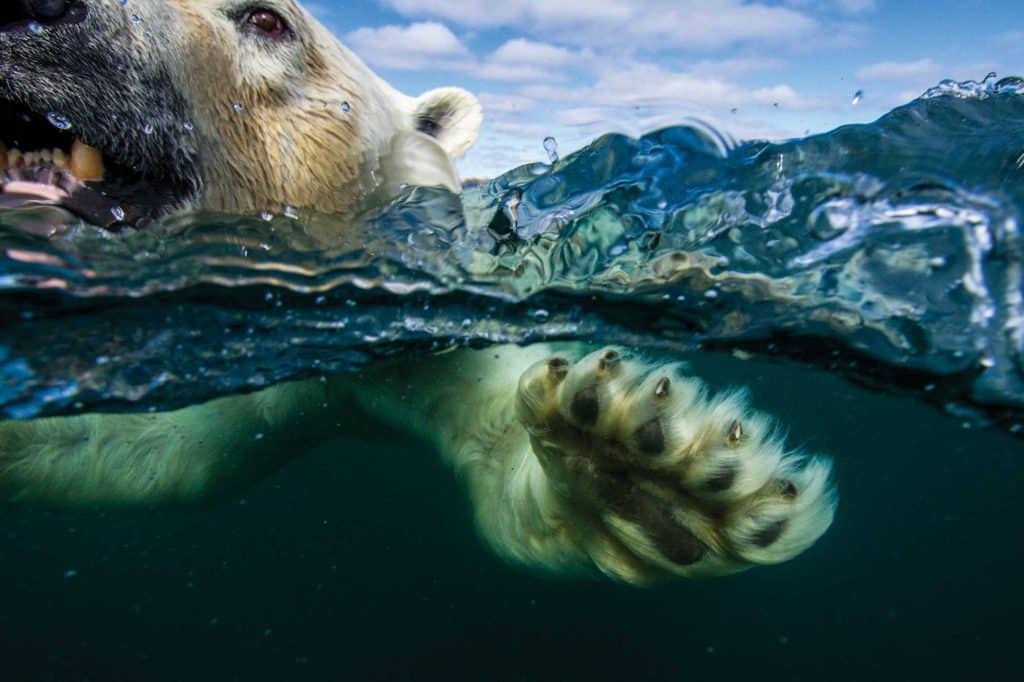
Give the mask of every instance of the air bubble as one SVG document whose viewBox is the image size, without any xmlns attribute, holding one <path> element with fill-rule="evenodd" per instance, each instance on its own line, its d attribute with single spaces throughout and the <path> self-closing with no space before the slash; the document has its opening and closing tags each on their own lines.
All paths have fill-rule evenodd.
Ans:
<svg viewBox="0 0 1024 682">
<path fill-rule="evenodd" d="M 143 133 L 146 135 L 150 135 L 154 132 L 155 128 L 153 124 L 151 123 L 147 123 L 143 128 Z"/>
<path fill-rule="evenodd" d="M 30 21 L 27 27 L 30 32 L 34 34 L 39 34 L 44 31 L 44 27 L 38 22 L 34 21 Z"/>
<path fill-rule="evenodd" d="M 555 163 L 559 160 L 558 149 L 558 145 L 556 139 L 553 137 L 549 136 L 544 138 L 543 142 L 543 146 L 548 156 L 548 158 L 551 163 Z"/>
<path fill-rule="evenodd" d="M 299 212 L 298 208 L 292 205 L 285 205 L 283 209 L 284 215 L 289 218 L 294 220 L 299 218 Z"/>
<path fill-rule="evenodd" d="M 864 98 L 864 94 L 863 90 L 857 90 L 854 95 L 851 102 L 854 106 L 858 105 Z"/>
<path fill-rule="evenodd" d="M 244 109 L 244 107 L 242 103 L 238 102 L 234 102 L 232 105 L 233 111 L 241 113 Z"/>
<path fill-rule="evenodd" d="M 123 208 L 119 206 L 114 206 L 116 207 L 111 208 L 111 213 L 114 219 L 119 222 L 124 221 L 126 216 L 125 212 Z"/>
<path fill-rule="evenodd" d="M 46 116 L 47 120 L 55 127 L 61 130 L 69 130 L 72 126 L 71 122 L 63 114 L 56 112 L 49 112 Z"/>
<path fill-rule="evenodd" d="M 340 108 L 343 112 L 347 113 L 351 111 L 351 107 L 348 101 L 344 101 L 340 104 Z"/>
<path fill-rule="evenodd" d="M 184 130 L 188 131 L 192 131 L 194 130 L 194 126 L 195 125 L 190 122 L 184 122 L 183 125 Z"/>
<path fill-rule="evenodd" d="M 260 219 L 266 222 L 270 222 L 274 220 L 274 216 L 273 212 L 265 211 L 260 214 Z"/>
</svg>

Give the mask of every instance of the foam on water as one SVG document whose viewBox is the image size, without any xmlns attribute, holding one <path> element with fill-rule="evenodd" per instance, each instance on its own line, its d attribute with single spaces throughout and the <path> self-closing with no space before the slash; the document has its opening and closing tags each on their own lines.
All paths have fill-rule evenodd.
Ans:
<svg viewBox="0 0 1024 682">
<path fill-rule="evenodd" d="M 777 144 L 751 142 L 735 145 L 700 124 L 668 128 L 637 139 L 611 134 L 560 160 L 516 168 L 488 183 L 467 187 L 460 198 L 435 189 L 412 188 L 382 210 L 342 227 L 334 216 L 287 213 L 282 207 L 262 217 L 196 214 L 171 218 L 138 233 L 115 236 L 78 222 L 52 205 L 23 206 L 0 212 L 0 411 L 17 418 L 90 409 L 162 409 L 290 378 L 360 366 L 381 354 L 462 344 L 578 337 L 653 347 L 739 351 L 820 366 L 880 390 L 909 392 L 962 418 L 1019 432 L 1024 419 L 1024 242 L 1020 230 L 1024 200 L 1024 81 L 991 77 L 979 82 L 945 82 L 876 122 Z"/>
</svg>

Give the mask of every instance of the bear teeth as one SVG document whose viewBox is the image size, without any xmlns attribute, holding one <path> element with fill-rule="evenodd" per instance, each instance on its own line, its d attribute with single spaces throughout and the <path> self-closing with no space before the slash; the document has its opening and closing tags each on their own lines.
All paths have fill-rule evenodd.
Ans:
<svg viewBox="0 0 1024 682">
<path fill-rule="evenodd" d="M 93 180 L 102 180 L 105 171 L 102 154 L 99 150 L 86 144 L 77 138 L 72 147 L 69 169 L 74 176 L 80 180 L 86 181 Z"/>
<path fill-rule="evenodd" d="M 69 152 L 59 148 L 25 151 L 16 148 L 10 149 L 0 141 L 0 172 L 10 169 L 26 168 L 41 165 L 51 165 L 60 170 L 68 169 L 77 179 L 84 181 L 102 180 L 105 172 L 105 168 L 102 154 L 99 150 L 76 139 Z"/>
</svg>

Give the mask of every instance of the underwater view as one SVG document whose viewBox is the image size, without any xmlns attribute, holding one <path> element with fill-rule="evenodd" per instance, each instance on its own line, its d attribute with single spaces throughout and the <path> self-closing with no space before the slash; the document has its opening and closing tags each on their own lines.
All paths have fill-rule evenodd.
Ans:
<svg viewBox="0 0 1024 682">
<path fill-rule="evenodd" d="M 783 139 L 735 138 L 712 123 L 685 116 L 637 135 L 609 131 L 564 154 L 554 136 L 532 141 L 539 160 L 460 180 L 452 163 L 478 139 L 482 107 L 469 92 L 443 87 L 411 99 L 392 91 L 294 2 L 219 5 L 219 0 L 21 0 L 0 11 L 0 648 L 3 680 L 580 679 L 958 680 L 1014 678 L 1023 602 L 1024 464 L 1024 79 L 991 74 L 979 80 L 943 80 L 874 120 Z M 115 81 L 125 97 L 101 94 Z"/>
</svg>

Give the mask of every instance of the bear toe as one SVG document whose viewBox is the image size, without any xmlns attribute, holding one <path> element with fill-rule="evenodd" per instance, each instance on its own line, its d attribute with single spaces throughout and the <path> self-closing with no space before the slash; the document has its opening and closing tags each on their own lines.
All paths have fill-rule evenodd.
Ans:
<svg viewBox="0 0 1024 682">
<path fill-rule="evenodd" d="M 733 572 L 754 564 L 776 563 L 792 557 L 810 546 L 830 525 L 836 505 L 828 461 L 785 452 L 770 419 L 749 409 L 743 392 L 731 392 L 712 397 L 699 380 L 685 376 L 680 365 L 653 365 L 608 347 L 571 363 L 561 357 L 543 361 L 526 372 L 521 380 L 517 406 L 545 472 L 574 508 L 590 518 L 600 537 L 591 539 L 593 561 L 605 572 L 629 582 L 649 582 L 673 575 L 710 575 Z"/>
</svg>

